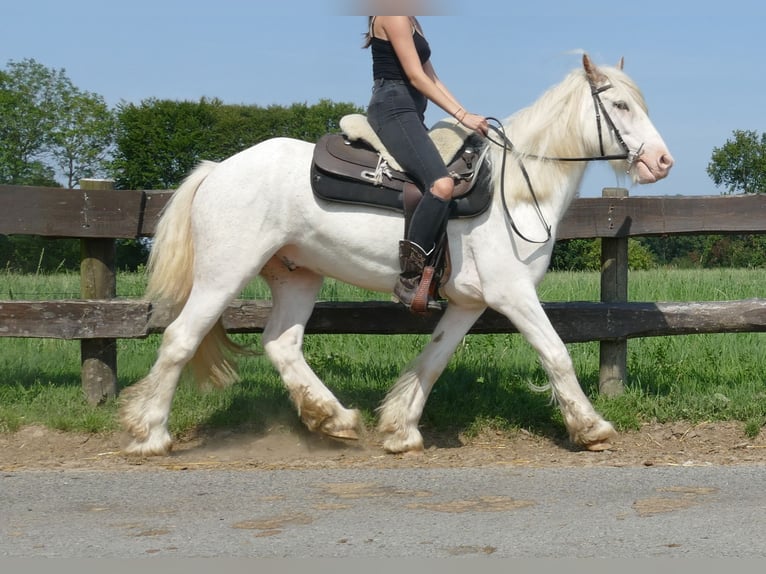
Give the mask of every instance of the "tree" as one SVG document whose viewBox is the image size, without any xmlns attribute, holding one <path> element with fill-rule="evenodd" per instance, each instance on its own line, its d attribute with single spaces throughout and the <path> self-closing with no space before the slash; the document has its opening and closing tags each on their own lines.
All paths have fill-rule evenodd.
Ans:
<svg viewBox="0 0 766 574">
<path fill-rule="evenodd" d="M 0 71 L 0 183 L 17 184 L 32 184 L 39 175 L 46 172 L 40 162 L 50 142 L 50 135 L 55 121 L 56 95 L 68 81 L 61 71 L 51 71 L 33 60 L 24 60 L 20 62 L 10 61 L 6 71 Z"/>
<path fill-rule="evenodd" d="M 577 271 L 598 271 L 601 266 L 601 239 L 572 239 L 570 240 L 562 240 L 555 243 L 550 264 L 550 268 L 554 270 Z M 657 265 L 652 251 L 639 240 L 634 238 L 628 238 L 628 265 L 631 270 L 640 270 L 653 268 Z"/>
<path fill-rule="evenodd" d="M 63 93 L 59 115 L 50 136 L 51 140 L 50 152 L 58 168 L 66 179 L 68 188 L 74 188 L 80 179 L 98 177 L 106 173 L 106 162 L 111 151 L 115 136 L 115 114 L 107 106 L 101 96 L 95 94 L 76 91 Z"/>
<path fill-rule="evenodd" d="M 746 193 L 766 193 L 766 133 L 759 135 L 754 131 L 734 130 L 732 139 L 728 140 L 721 148 L 714 148 L 707 172 L 717 186 L 725 185 L 726 189 L 725 194 Z"/>
<path fill-rule="evenodd" d="M 62 70 L 49 69 L 31 58 L 18 62 L 10 61 L 5 70 L 0 70 L 0 183 L 6 184 L 60 187 L 55 175 L 63 175 L 69 187 L 74 187 L 80 178 L 98 176 L 104 173 L 102 163 L 110 149 L 114 130 L 114 114 L 109 110 L 101 97 L 77 89 Z M 79 241 L 62 239 L 52 240 L 37 237 L 20 235 L 0 238 L 0 265 L 6 268 L 27 272 L 65 268 L 75 268 L 79 263 Z"/>
<path fill-rule="evenodd" d="M 198 102 L 179 102 L 152 98 L 142 101 L 139 105 L 125 104 L 118 106 L 117 117 L 118 125 L 114 158 L 110 169 L 118 189 L 171 189 L 177 186 L 189 171 L 202 159 L 217 159 L 213 157 L 206 157 L 206 151 L 212 147 L 216 116 L 215 110 L 222 105 L 220 101 L 203 99 Z"/>
<path fill-rule="evenodd" d="M 26 59 L 19 62 L 9 61 L 6 71 L 0 71 L 0 183 L 27 185 L 55 185 L 56 167 L 65 178 L 69 187 L 73 187 L 80 178 L 97 176 L 104 173 L 103 162 L 112 145 L 114 129 L 114 114 L 107 107 L 102 97 L 77 89 L 63 70 L 49 69 L 32 59 Z"/>
<path fill-rule="evenodd" d="M 683 268 L 703 267 L 707 259 L 706 255 L 708 247 L 707 236 L 703 235 L 664 235 L 658 236 L 642 237 L 638 239 L 652 254 L 657 264 L 661 266 L 671 266 Z"/>
<path fill-rule="evenodd" d="M 198 102 L 147 99 L 138 104 L 124 104 L 118 107 L 116 148 L 111 166 L 111 173 L 118 189 L 173 189 L 203 159 L 219 161 L 260 142 L 273 137 L 291 137 L 313 142 L 326 133 L 337 131 L 340 118 L 344 115 L 361 111 L 358 107 L 347 103 L 333 103 L 325 99 L 315 105 L 295 104 L 288 107 L 274 105 L 267 107 L 223 104 L 220 100 L 203 98 Z"/>
</svg>

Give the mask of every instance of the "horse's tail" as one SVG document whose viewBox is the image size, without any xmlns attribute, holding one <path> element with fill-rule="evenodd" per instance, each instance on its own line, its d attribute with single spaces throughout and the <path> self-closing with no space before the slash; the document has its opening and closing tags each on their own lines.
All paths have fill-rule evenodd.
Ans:
<svg viewBox="0 0 766 574">
<path fill-rule="evenodd" d="M 203 161 L 193 170 L 177 189 L 165 207 L 157 227 L 147 266 L 149 276 L 146 293 L 147 298 L 164 305 L 175 319 L 188 299 L 193 285 L 194 269 L 194 251 L 191 224 L 191 208 L 197 189 L 218 164 L 210 161 Z M 220 320 L 203 339 L 190 362 L 195 378 L 198 382 L 208 381 L 217 386 L 223 386 L 236 380 L 236 372 L 229 358 L 232 351 L 243 351 L 240 347 L 229 339 Z"/>
<path fill-rule="evenodd" d="M 191 208 L 197 189 L 217 165 L 213 162 L 205 161 L 192 171 L 173 194 L 163 211 L 156 230 L 152 248 L 149 256 L 147 268 L 149 275 L 147 287 L 147 297 L 154 301 L 160 301 L 171 305 L 174 317 L 188 298 L 192 287 L 194 266 L 194 252 L 191 227 Z"/>
</svg>

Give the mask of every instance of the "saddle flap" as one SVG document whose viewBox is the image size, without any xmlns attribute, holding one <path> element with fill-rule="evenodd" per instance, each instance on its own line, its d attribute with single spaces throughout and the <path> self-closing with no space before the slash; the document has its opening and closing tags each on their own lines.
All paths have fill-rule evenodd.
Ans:
<svg viewBox="0 0 766 574">
<path fill-rule="evenodd" d="M 382 165 L 379 154 L 362 141 L 350 141 L 340 134 L 328 134 L 319 139 L 315 147 L 313 162 L 318 169 L 326 173 L 345 178 L 358 180 L 377 185 L 382 185 L 400 190 L 402 185 L 411 180 L 406 174 Z"/>
</svg>

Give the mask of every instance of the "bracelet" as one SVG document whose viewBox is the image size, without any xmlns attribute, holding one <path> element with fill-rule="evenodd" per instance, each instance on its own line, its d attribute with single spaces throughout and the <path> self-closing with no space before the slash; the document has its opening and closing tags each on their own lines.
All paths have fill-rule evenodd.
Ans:
<svg viewBox="0 0 766 574">
<path fill-rule="evenodd" d="M 463 119 L 464 119 L 466 114 L 465 110 L 461 107 L 460 106 L 453 115 L 453 117 L 459 121 L 457 122 L 462 122 L 462 119 L 458 118 L 458 114 L 462 111 L 464 112 L 463 115 Z"/>
</svg>

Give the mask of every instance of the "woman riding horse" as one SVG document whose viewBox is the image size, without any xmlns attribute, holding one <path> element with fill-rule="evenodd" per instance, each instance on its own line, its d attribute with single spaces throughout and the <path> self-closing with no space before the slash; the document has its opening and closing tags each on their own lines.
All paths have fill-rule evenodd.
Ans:
<svg viewBox="0 0 766 574">
<path fill-rule="evenodd" d="M 455 184 L 424 125 L 424 115 L 429 99 L 468 128 L 486 137 L 488 130 L 487 118 L 467 112 L 437 76 L 430 59 L 431 50 L 417 19 L 411 16 L 369 16 L 365 47 L 371 47 L 374 85 L 367 112 L 369 122 L 386 148 L 411 177 L 419 183 L 423 196 L 413 214 L 407 230 L 406 238 L 399 242 L 399 257 L 401 272 L 394 290 L 395 297 L 408 308 L 421 311 L 429 307 L 440 309 L 439 304 L 429 298 L 427 290 L 418 293 L 424 268 L 435 249 L 438 236 L 446 224 Z"/>
</svg>

